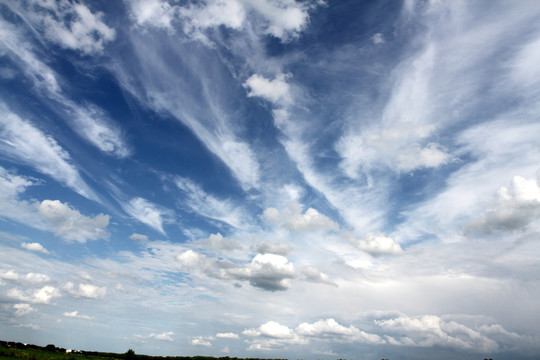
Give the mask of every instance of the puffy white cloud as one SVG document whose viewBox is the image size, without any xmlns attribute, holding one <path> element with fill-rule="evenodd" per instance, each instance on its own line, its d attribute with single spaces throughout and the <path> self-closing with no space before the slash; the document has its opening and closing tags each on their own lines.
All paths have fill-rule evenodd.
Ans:
<svg viewBox="0 0 540 360">
<path fill-rule="evenodd" d="M 103 14 L 99 13 L 93 13 L 88 7 L 83 4 L 67 0 L 63 0 L 59 1 L 53 5 L 39 1 L 31 1 L 32 5 L 28 7 L 30 19 L 43 28 L 45 37 L 49 40 L 65 48 L 80 51 L 85 54 L 98 54 L 103 52 L 104 44 L 111 41 L 115 38 L 115 30 L 107 26 L 102 20 Z"/>
<path fill-rule="evenodd" d="M 304 277 L 305 280 L 309 282 L 318 283 L 322 283 L 336 286 L 336 283 L 330 279 L 330 277 L 326 274 L 320 271 L 316 268 L 312 266 L 304 266 L 300 271 Z"/>
<path fill-rule="evenodd" d="M 235 241 L 222 236 L 220 233 L 212 234 L 206 239 L 197 240 L 197 244 L 203 246 L 205 249 L 213 251 L 229 251 L 241 249 L 241 247 L 238 242 Z"/>
<path fill-rule="evenodd" d="M 32 290 L 23 291 L 17 288 L 15 288 L 8 290 L 7 295 L 12 298 L 22 301 L 33 303 L 45 304 L 49 304 L 53 299 L 62 296 L 59 290 L 52 286 L 48 285 L 41 288 L 32 291 Z"/>
<path fill-rule="evenodd" d="M 41 244 L 36 242 L 32 243 L 27 243 L 23 242 L 20 246 L 30 251 L 39 252 L 45 254 L 49 254 L 49 251 L 42 246 Z"/>
<path fill-rule="evenodd" d="M 18 280 L 20 277 L 18 273 L 13 270 L 0 270 L 0 279 L 9 280 Z"/>
<path fill-rule="evenodd" d="M 249 263 L 239 264 L 226 260 L 219 260 L 207 257 L 197 253 L 192 250 L 188 250 L 176 256 L 176 260 L 186 269 L 197 270 L 201 270 L 207 276 L 223 279 L 247 280 L 253 286 L 269 291 L 279 291 L 288 289 L 291 285 L 289 280 L 295 278 L 296 274 L 293 264 L 288 261 L 286 257 L 280 255 L 270 254 L 257 254 Z"/>
<path fill-rule="evenodd" d="M 97 299 L 101 299 L 105 297 L 107 293 L 107 287 L 101 287 L 91 284 L 85 284 L 81 283 L 76 287 L 72 282 L 68 282 L 64 285 L 63 289 L 70 294 L 75 297 L 80 298 Z"/>
<path fill-rule="evenodd" d="M 255 96 L 260 97 L 275 104 L 281 104 L 279 103 L 287 104 L 290 100 L 290 87 L 286 80 L 290 75 L 279 74 L 272 81 L 258 74 L 255 74 L 246 80 L 243 86 L 248 89 L 248 96 L 253 97 Z"/>
<path fill-rule="evenodd" d="M 182 23 L 184 32 L 206 43 L 210 42 L 203 32 L 207 29 L 222 26 L 237 30 L 243 29 L 247 21 L 265 34 L 270 34 L 285 41 L 296 36 L 307 25 L 309 7 L 314 5 L 305 2 L 301 3 L 293 0 L 257 0 L 253 1 L 237 0 L 208 0 L 203 3 L 191 4 L 187 6 L 178 6 L 162 0 L 132 0 L 127 2 L 130 7 L 132 17 L 138 25 L 162 28 L 172 31 L 174 22 L 178 21 Z"/>
<path fill-rule="evenodd" d="M 466 226 L 466 231 L 470 231 L 480 229 L 488 233 L 497 230 L 514 230 L 523 229 L 532 222 L 538 219 L 540 215 L 540 187 L 536 179 L 527 179 L 520 176 L 515 176 L 512 180 L 510 188 L 506 187 L 501 187 L 497 192 L 496 199 L 491 208 L 477 219 Z"/>
<path fill-rule="evenodd" d="M 143 242 L 148 240 L 148 237 L 146 235 L 135 233 L 134 233 L 129 236 L 129 239 L 134 240 L 143 241 Z"/>
<path fill-rule="evenodd" d="M 37 310 L 30 305 L 31 304 L 23 303 L 18 303 L 20 304 L 15 304 L 13 305 L 13 309 L 15 309 L 15 315 L 18 316 L 23 316 L 27 315 L 36 311 Z"/>
<path fill-rule="evenodd" d="M 262 325 L 258 328 L 246 329 L 243 334 L 256 339 L 251 341 L 250 350 L 268 350 L 286 345 L 295 344 L 310 344 L 311 342 L 330 341 L 344 343 L 384 344 L 387 342 L 378 335 L 364 332 L 353 326 L 346 327 L 340 324 L 336 320 L 331 319 L 320 320 L 313 323 L 302 323 L 293 329 L 274 321 L 270 321 Z"/>
<path fill-rule="evenodd" d="M 30 272 L 23 276 L 19 274 L 13 270 L 0 270 L 0 279 L 13 281 L 18 282 L 22 282 L 32 284 L 38 284 L 51 281 L 50 276 L 43 274 Z"/>
<path fill-rule="evenodd" d="M 385 39 L 383 34 L 379 33 L 377 33 L 373 35 L 371 39 L 375 45 L 385 44 Z"/>
<path fill-rule="evenodd" d="M 401 316 L 396 318 L 385 320 L 375 320 L 376 324 L 385 330 L 391 333 L 395 333 L 394 340 L 404 345 L 413 346 L 425 346 L 423 347 L 439 346 L 487 352 L 497 351 L 500 348 L 497 342 L 487 337 L 478 331 L 453 321 L 446 321 L 437 316 L 431 315 L 425 315 L 416 317 Z"/>
<path fill-rule="evenodd" d="M 213 339 L 210 337 L 195 337 L 191 339 L 191 345 L 196 346 L 211 347 L 212 345 L 211 340 Z"/>
<path fill-rule="evenodd" d="M 289 280 L 295 277 L 295 272 L 294 265 L 288 262 L 287 258 L 283 256 L 272 254 L 259 254 L 254 257 L 250 263 L 242 267 L 233 268 L 226 271 L 236 279 L 248 280 L 252 286 L 258 287 L 270 291 L 287 290 L 291 285 Z"/>
<path fill-rule="evenodd" d="M 172 30 L 172 22 L 176 16 L 177 8 L 170 5 L 167 1 L 159 0 L 131 0 L 126 2 L 129 4 L 131 16 L 139 26 L 148 26 Z"/>
<path fill-rule="evenodd" d="M 286 256 L 292 251 L 292 246 L 286 243 L 279 243 L 259 242 L 254 248 L 254 249 L 257 253 L 264 254 L 268 253 L 273 254 L 279 255 Z"/>
<path fill-rule="evenodd" d="M 110 215 L 99 214 L 94 217 L 88 217 L 81 214 L 78 210 L 72 209 L 69 205 L 56 200 L 43 200 L 38 208 L 39 214 L 55 226 L 55 234 L 69 241 L 84 242 L 88 240 L 93 240 L 107 238 L 109 235 L 106 229 L 109 223 Z"/>
<path fill-rule="evenodd" d="M 238 339 L 239 337 L 239 335 L 235 333 L 229 332 L 225 332 L 227 333 L 218 333 L 216 334 L 216 338 L 234 339 Z"/>
<path fill-rule="evenodd" d="M 369 253 L 373 255 L 398 254 L 402 252 L 403 250 L 399 244 L 393 239 L 384 235 L 375 233 L 368 233 L 365 238 L 357 239 L 348 234 L 349 240 L 352 245 L 361 250 Z"/>
<path fill-rule="evenodd" d="M 263 212 L 262 217 L 267 223 L 274 225 L 280 225 L 293 232 L 312 231 L 320 231 L 339 230 L 339 226 L 330 219 L 313 208 L 308 208 L 302 215 L 302 210 L 300 204 L 293 202 L 291 202 L 286 209 L 281 211 L 275 208 L 268 208 Z"/>
<path fill-rule="evenodd" d="M 269 322 L 262 324 L 259 328 L 255 329 L 250 329 L 243 331 L 243 334 L 249 336 L 262 336 L 281 339 L 286 338 L 290 338 L 294 336 L 294 334 L 292 330 L 286 326 L 274 321 L 269 321 Z"/>
<path fill-rule="evenodd" d="M 319 338 L 335 338 L 340 342 L 357 342 L 373 344 L 384 344 L 385 340 L 377 335 L 364 332 L 352 325 L 346 327 L 340 324 L 335 319 L 329 318 L 331 319 L 320 320 L 314 323 L 302 323 L 296 328 L 296 332 L 300 335 Z"/>
<path fill-rule="evenodd" d="M 426 125 L 402 122 L 398 122 L 382 127 L 376 126 L 364 129 L 361 133 L 350 132 L 343 136 L 336 144 L 336 149 L 343 159 L 340 166 L 346 175 L 354 179 L 358 179 L 361 172 L 369 173 L 374 168 L 382 166 L 401 172 L 408 172 L 424 168 L 434 168 L 448 163 L 454 159 L 441 144 L 426 141 L 436 130 L 435 125 Z"/>
<path fill-rule="evenodd" d="M 92 318 L 92 317 L 87 315 L 83 315 L 79 314 L 77 310 L 70 312 L 65 312 L 64 311 L 63 316 L 71 318 L 81 319 L 86 320 L 91 320 Z"/>
<path fill-rule="evenodd" d="M 151 227 L 160 233 L 165 234 L 163 227 L 164 220 L 172 215 L 170 211 L 159 206 L 147 200 L 137 196 L 127 203 L 122 204 L 125 211 L 139 221 Z"/>
<path fill-rule="evenodd" d="M 161 341 L 172 342 L 174 341 L 172 337 L 175 333 L 172 331 L 167 331 L 169 332 L 157 333 L 151 333 L 148 335 L 144 336 L 140 335 L 136 335 L 137 338 L 142 339 L 152 339 Z"/>
<path fill-rule="evenodd" d="M 0 103 L 0 137 L 2 140 L 0 143 L 0 152 L 9 159 L 15 160 L 33 167 L 40 172 L 50 176 L 61 183 L 71 188 L 78 193 L 88 198 L 97 199 L 94 193 L 84 181 L 81 177 L 76 167 L 72 165 L 69 154 L 51 137 L 45 134 L 29 122 L 22 119 L 17 115 L 8 110 L 4 104 Z"/>
</svg>

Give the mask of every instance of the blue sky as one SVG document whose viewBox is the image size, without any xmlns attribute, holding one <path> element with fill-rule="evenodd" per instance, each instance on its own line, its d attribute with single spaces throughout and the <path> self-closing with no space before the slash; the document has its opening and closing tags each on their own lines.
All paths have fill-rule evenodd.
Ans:
<svg viewBox="0 0 540 360">
<path fill-rule="evenodd" d="M 528 359 L 540 352 L 539 283 L 540 224 L 540 4 L 536 1 L 418 1 L 226 0 L 186 1 L 146 0 L 102 1 L 2 0 L 0 10 L 0 338 L 44 345 L 51 343 L 67 348 L 166 355 L 197 355 L 323 359 L 437 358 L 446 359 Z"/>
</svg>

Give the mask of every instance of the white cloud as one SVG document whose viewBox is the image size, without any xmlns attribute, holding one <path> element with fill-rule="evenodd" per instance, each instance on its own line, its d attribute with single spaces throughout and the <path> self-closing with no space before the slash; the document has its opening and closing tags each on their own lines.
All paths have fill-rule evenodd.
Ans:
<svg viewBox="0 0 540 360">
<path fill-rule="evenodd" d="M 172 30 L 174 21 L 178 20 L 182 23 L 184 32 L 201 41 L 209 43 L 208 39 L 204 33 L 206 29 L 222 26 L 237 30 L 242 30 L 248 22 L 264 34 L 270 34 L 284 41 L 288 40 L 297 36 L 307 24 L 310 4 L 297 2 L 293 0 L 278 1 L 272 0 L 257 0 L 253 1 L 237 0 L 209 0 L 201 4 L 189 4 L 189 6 L 176 6 L 162 0 L 134 0 L 128 2 L 131 9 L 131 15 L 138 25 L 144 25 Z"/>
<path fill-rule="evenodd" d="M 85 54 L 99 54 L 103 52 L 104 44 L 111 41 L 115 38 L 115 30 L 107 26 L 102 20 L 103 13 L 94 13 L 85 5 L 70 1 L 62 0 L 53 6 L 39 1 L 32 1 L 32 6 L 28 7 L 29 13 L 29 17 L 44 30 L 44 34 L 47 39 L 65 48 L 80 51 Z"/>
<path fill-rule="evenodd" d="M 403 316 L 396 318 L 385 320 L 375 320 L 376 324 L 385 330 L 397 334 L 398 338 L 394 336 L 394 340 L 403 345 L 428 347 L 439 346 L 478 351 L 485 353 L 499 350 L 499 346 L 497 342 L 485 336 L 478 331 L 453 321 L 446 321 L 437 316 L 431 315 L 422 315 L 424 316 L 413 317 Z"/>
<path fill-rule="evenodd" d="M 211 339 L 212 338 L 204 337 L 195 337 L 191 339 L 191 345 L 196 346 L 210 347 L 212 346 Z"/>
<path fill-rule="evenodd" d="M 63 289 L 67 292 L 75 297 L 80 298 L 97 299 L 101 299 L 105 297 L 107 293 L 107 287 L 101 287 L 91 284 L 85 284 L 81 283 L 76 287 L 72 282 L 68 282 L 64 285 Z"/>
<path fill-rule="evenodd" d="M 373 43 L 376 45 L 384 44 L 385 43 L 385 39 L 383 34 L 379 33 L 377 33 L 373 35 L 371 39 L 372 39 Z"/>
<path fill-rule="evenodd" d="M 129 236 L 129 239 L 133 240 L 142 241 L 144 242 L 148 240 L 148 237 L 146 235 L 135 233 L 134 233 Z"/>
<path fill-rule="evenodd" d="M 20 246 L 30 251 L 39 252 L 45 254 L 49 254 L 49 251 L 44 248 L 41 244 L 36 242 L 32 243 L 27 243 L 23 242 Z"/>
<path fill-rule="evenodd" d="M 129 1 L 125 1 L 129 4 L 130 10 L 130 15 L 140 27 L 146 25 L 158 28 L 162 28 L 172 30 L 172 22 L 176 16 L 177 9 L 169 4 L 167 1 L 157 0 L 133 0 Z"/>
<path fill-rule="evenodd" d="M 259 254 L 254 257 L 250 263 L 244 266 L 226 270 L 229 274 L 237 279 L 244 280 L 248 280 L 252 286 L 258 287 L 270 291 L 287 290 L 291 285 L 289 280 L 295 277 L 295 272 L 294 265 L 288 262 L 287 258 L 283 256 L 272 254 Z"/>
<path fill-rule="evenodd" d="M 44 304 L 49 304 L 53 299 L 62 296 L 59 290 L 52 286 L 48 285 L 41 288 L 34 290 L 28 290 L 24 292 L 17 288 L 13 288 L 7 291 L 7 295 L 12 298 L 22 301 L 33 303 Z"/>
<path fill-rule="evenodd" d="M 39 91 L 38 95 L 43 95 L 50 100 L 48 105 L 65 120 L 77 134 L 103 152 L 121 158 L 128 157 L 132 152 L 121 131 L 102 109 L 92 104 L 81 105 L 67 97 L 60 86 L 61 80 L 56 72 L 34 54 L 32 46 L 27 43 L 17 30 L 4 22 L 0 28 L 0 42 L 9 53 L 15 63 L 20 64 L 20 69 Z"/>
<path fill-rule="evenodd" d="M 255 74 L 246 80 L 243 86 L 248 89 L 248 97 L 258 96 L 275 104 L 281 104 L 279 103 L 287 104 L 290 100 L 290 88 L 286 80 L 290 75 L 279 74 L 272 81 L 258 74 Z"/>
<path fill-rule="evenodd" d="M 281 291 L 286 290 L 291 287 L 290 279 L 295 278 L 296 274 L 294 265 L 288 261 L 286 257 L 280 255 L 270 254 L 257 254 L 249 263 L 239 264 L 226 260 L 219 260 L 207 257 L 197 253 L 192 250 L 188 250 L 176 256 L 176 260 L 180 262 L 185 269 L 197 270 L 201 270 L 205 275 L 216 278 L 223 279 L 231 279 L 248 281 L 253 286 L 269 291 Z"/>
<path fill-rule="evenodd" d="M 265 209 L 261 217 L 268 223 L 275 226 L 280 225 L 293 232 L 314 231 L 322 231 L 339 230 L 339 226 L 333 221 L 313 208 L 309 208 L 302 214 L 301 205 L 292 201 L 285 210 L 281 211 L 275 208 Z"/>
<path fill-rule="evenodd" d="M 235 333 L 229 332 L 225 332 L 227 333 L 217 333 L 216 336 L 217 338 L 234 339 L 239 339 L 239 335 Z"/>
<path fill-rule="evenodd" d="M 31 284 L 38 284 L 50 281 L 50 277 L 47 275 L 39 273 L 35 273 L 31 272 L 23 276 L 19 274 L 13 270 L 0 270 L 0 279 L 13 281 L 18 282 L 23 282 Z"/>
<path fill-rule="evenodd" d="M 489 210 L 471 223 L 466 226 L 467 231 L 480 229 L 488 233 L 497 230 L 514 230 L 523 229 L 529 224 L 539 218 L 540 214 L 540 187 L 536 179 L 527 179 L 520 176 L 515 176 L 512 180 L 510 188 L 505 187 L 501 187 L 497 192 L 495 201 Z"/>
<path fill-rule="evenodd" d="M 33 167 L 40 172 L 49 176 L 71 188 L 78 193 L 90 199 L 97 199 L 97 197 L 81 177 L 76 167 L 71 164 L 71 160 L 69 154 L 51 137 L 45 134 L 29 122 L 23 120 L 17 115 L 11 112 L 4 104 L 0 104 L 0 153 L 3 153 L 6 158 L 14 160 Z"/>
<path fill-rule="evenodd" d="M 66 317 L 79 319 L 86 320 L 90 320 L 93 318 L 90 316 L 86 315 L 82 315 L 78 313 L 78 311 L 74 310 L 76 311 L 68 312 L 64 312 L 63 315 L 64 316 Z"/>
<path fill-rule="evenodd" d="M 346 327 L 340 324 L 336 320 L 331 319 L 320 320 L 313 323 L 302 323 L 293 329 L 274 321 L 270 321 L 262 325 L 258 328 L 246 329 L 242 334 L 256 339 L 250 341 L 250 350 L 269 350 L 291 344 L 300 344 L 307 345 L 312 342 L 329 341 L 343 343 L 385 344 L 387 342 L 378 335 L 364 332 L 353 326 Z"/>
<path fill-rule="evenodd" d="M 215 234 L 211 234 L 207 239 L 198 240 L 196 243 L 202 246 L 207 250 L 216 251 L 231 251 L 241 249 L 241 247 L 239 243 L 235 241 L 228 238 L 224 237 L 219 233 Z"/>
<path fill-rule="evenodd" d="M 301 323 L 296 329 L 296 331 L 299 335 L 318 338 L 337 338 L 338 341 L 343 342 L 350 342 L 348 343 L 356 342 L 372 344 L 384 344 L 385 342 L 381 337 L 375 334 L 370 334 L 360 330 L 352 325 L 346 327 L 338 323 L 335 319 L 329 318 L 330 319 L 320 320 L 314 323 Z"/>
<path fill-rule="evenodd" d="M 403 250 L 399 244 L 393 239 L 389 237 L 385 236 L 381 234 L 372 233 L 368 233 L 364 238 L 360 239 L 356 239 L 354 236 L 348 235 L 349 240 L 351 244 L 360 250 L 367 252 L 373 255 L 398 254 L 402 252 Z"/>
<path fill-rule="evenodd" d="M 19 274 L 13 270 L 0 270 L 0 279 L 9 280 L 18 280 L 19 278 Z"/>
<path fill-rule="evenodd" d="M 69 241 L 84 242 L 88 240 L 104 239 L 109 235 L 106 230 L 109 223 L 109 215 L 99 214 L 94 217 L 88 217 L 83 215 L 77 210 L 73 209 L 68 205 L 56 200 L 43 200 L 39 206 L 38 210 L 40 215 L 42 216 L 55 226 L 55 234 Z"/>
<path fill-rule="evenodd" d="M 73 115 L 72 120 L 73 124 L 72 128 L 83 138 L 100 150 L 105 153 L 120 158 L 125 158 L 131 155 L 131 150 L 125 140 L 121 131 L 103 110 L 94 105 L 89 105 L 85 107 L 78 106 L 65 99 L 64 104 L 69 105 L 70 111 Z"/>
<path fill-rule="evenodd" d="M 51 280 L 49 276 L 45 274 L 38 273 L 34 273 L 30 272 L 25 275 L 23 279 L 25 281 L 32 284 L 38 284 L 46 282 L 48 282 Z"/>
<path fill-rule="evenodd" d="M 163 227 L 164 221 L 171 216 L 171 212 L 147 200 L 140 197 L 137 197 L 132 199 L 129 203 L 122 204 L 125 211 L 142 223 L 146 224 L 160 233 L 165 234 Z"/>
<path fill-rule="evenodd" d="M 14 304 L 13 307 L 15 310 L 15 315 L 18 316 L 24 316 L 36 311 L 37 310 L 30 305 L 31 304 L 24 303 L 20 303 L 18 304 Z"/>
</svg>

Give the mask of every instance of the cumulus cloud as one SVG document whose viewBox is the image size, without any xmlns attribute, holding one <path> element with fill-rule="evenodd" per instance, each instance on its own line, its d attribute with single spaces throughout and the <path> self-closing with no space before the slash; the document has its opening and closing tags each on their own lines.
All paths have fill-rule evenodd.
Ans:
<svg viewBox="0 0 540 360">
<path fill-rule="evenodd" d="M 329 319 L 319 320 L 313 323 L 302 323 L 293 329 L 274 321 L 270 321 L 257 328 L 247 329 L 242 334 L 256 339 L 250 340 L 250 350 L 269 350 L 293 344 L 301 344 L 306 345 L 316 341 L 333 341 L 343 343 L 351 343 L 382 344 L 386 343 L 384 339 L 377 335 L 364 332 L 353 326 L 346 327 L 340 324 L 335 319 Z"/>
<path fill-rule="evenodd" d="M 191 339 L 191 343 L 193 346 L 197 346 L 210 347 L 212 346 L 211 339 L 212 341 L 212 338 L 206 337 L 195 337 Z"/>
<path fill-rule="evenodd" d="M 106 229 L 109 223 L 110 215 L 99 214 L 94 217 L 88 217 L 81 214 L 78 210 L 72 209 L 69 205 L 56 200 L 43 200 L 38 208 L 39 214 L 55 226 L 55 234 L 69 241 L 74 241 L 83 243 L 89 240 L 103 239 L 108 237 L 108 233 Z"/>
<path fill-rule="evenodd" d="M 181 22 L 184 32 L 201 41 L 209 43 L 204 30 L 221 26 L 236 30 L 244 29 L 246 23 L 249 22 L 264 34 L 270 34 L 284 41 L 288 40 L 297 36 L 307 23 L 309 8 L 314 5 L 305 2 L 301 3 L 291 0 L 284 1 L 266 0 L 249 1 L 237 0 L 222 1 L 218 0 L 210 0 L 203 3 L 191 4 L 187 6 L 178 6 L 162 0 L 133 0 L 128 1 L 131 11 L 131 16 L 139 26 L 147 26 L 166 29 L 172 32 L 175 21 Z"/>
<path fill-rule="evenodd" d="M 287 208 L 281 211 L 275 208 L 269 208 L 264 211 L 262 215 L 263 220 L 272 225 L 280 225 L 293 232 L 314 231 L 328 231 L 332 230 L 337 231 L 340 227 L 333 221 L 313 208 L 308 208 L 303 214 L 300 203 L 291 202 Z"/>
<path fill-rule="evenodd" d="M 174 341 L 172 337 L 175 333 L 172 331 L 167 331 L 169 332 L 157 333 L 149 333 L 151 334 L 145 336 L 139 335 L 135 336 L 138 338 L 141 339 L 152 339 L 161 341 L 172 342 Z"/>
<path fill-rule="evenodd" d="M 165 235 L 165 232 L 163 228 L 163 224 L 166 219 L 170 217 L 171 213 L 170 211 L 159 206 L 147 200 L 137 196 L 127 203 L 122 204 L 125 211 L 139 221 L 149 226 L 159 232 Z"/>
<path fill-rule="evenodd" d="M 268 253 L 273 254 L 279 255 L 286 256 L 292 251 L 292 246 L 286 243 L 277 243 L 263 242 L 259 242 L 254 248 L 254 249 L 257 253 L 264 254 Z"/>
<path fill-rule="evenodd" d="M 373 35 L 371 39 L 375 45 L 385 44 L 385 39 L 383 34 L 379 33 L 377 33 Z"/>
<path fill-rule="evenodd" d="M 537 179 L 527 179 L 520 176 L 515 176 L 512 180 L 511 187 L 502 187 L 497 191 L 496 198 L 491 208 L 477 219 L 466 226 L 466 231 L 481 230 L 488 233 L 498 230 L 505 230 L 509 231 L 523 229 L 540 216 L 540 188 Z"/>
<path fill-rule="evenodd" d="M 395 334 L 392 342 L 410 346 L 417 346 L 426 347 L 439 346 L 462 349 L 479 351 L 483 353 L 497 351 L 499 347 L 498 343 L 479 332 L 479 331 L 453 321 L 446 321 L 437 316 L 431 315 L 425 315 L 416 317 L 402 316 L 396 318 L 385 320 L 376 320 L 376 324 L 391 334 Z"/>
<path fill-rule="evenodd" d="M 73 296 L 77 298 L 100 299 L 104 298 L 107 293 L 107 287 L 101 287 L 91 284 L 85 284 L 81 283 L 76 287 L 72 282 L 68 282 L 64 285 L 63 289 L 67 292 Z"/>
<path fill-rule="evenodd" d="M 38 284 L 51 281 L 49 276 L 45 274 L 37 273 L 30 272 L 24 275 L 22 275 L 11 269 L 9 270 L 0 270 L 0 279 L 6 280 L 23 283 L 34 284 Z"/>
<path fill-rule="evenodd" d="M 290 87 L 286 80 L 290 75 L 278 74 L 272 81 L 258 74 L 255 74 L 248 78 L 243 85 L 248 91 L 248 97 L 260 97 L 274 104 L 288 103 L 290 99 Z"/>
<path fill-rule="evenodd" d="M 20 304 L 15 304 L 14 303 L 13 308 L 15 311 L 15 315 L 18 316 L 23 316 L 27 315 L 36 311 L 37 310 L 30 305 L 31 304 L 23 303 L 18 303 Z"/>
<path fill-rule="evenodd" d="M 131 234 L 128 238 L 132 240 L 143 241 L 143 242 L 148 240 L 148 237 L 146 235 L 135 233 Z"/>
<path fill-rule="evenodd" d="M 340 166 L 346 175 L 356 180 L 362 172 L 368 173 L 373 169 L 383 166 L 401 172 L 408 172 L 424 168 L 435 168 L 450 162 L 454 159 L 445 147 L 437 143 L 428 141 L 429 137 L 433 134 L 436 129 L 434 125 L 426 125 L 402 122 L 398 122 L 382 128 L 374 127 L 365 129 L 360 133 L 350 132 L 340 138 L 336 145 L 336 150 L 341 154 L 342 160 Z"/>
<path fill-rule="evenodd" d="M 189 250 L 177 255 L 176 259 L 186 268 L 189 269 L 200 270 L 208 276 L 219 278 L 249 281 L 248 282 L 253 286 L 269 291 L 280 291 L 288 289 L 291 285 L 290 280 L 296 277 L 294 265 L 288 261 L 286 257 L 273 254 L 257 254 L 249 263 L 241 264 L 237 264 L 230 261 L 213 259 L 197 253 L 192 250 Z"/>
<path fill-rule="evenodd" d="M 26 302 L 42 304 L 49 304 L 52 300 L 61 296 L 60 290 L 52 286 L 48 285 L 35 290 L 28 289 L 30 290 L 23 291 L 17 288 L 13 288 L 7 291 L 7 295 L 12 298 L 22 301 Z"/>
<path fill-rule="evenodd" d="M 241 247 L 238 242 L 222 236 L 219 232 L 216 234 L 211 234 L 208 238 L 199 240 L 195 243 L 204 247 L 205 249 L 213 251 L 231 251 L 241 249 Z"/>
<path fill-rule="evenodd" d="M 320 320 L 314 323 L 302 323 L 296 328 L 296 332 L 301 335 L 310 337 L 321 338 L 335 338 L 340 342 L 356 342 L 372 344 L 384 344 L 385 342 L 380 336 L 362 331 L 352 325 L 346 327 L 338 323 L 335 319 L 329 318 L 330 319 Z"/>
<path fill-rule="evenodd" d="M 289 280 L 295 277 L 295 272 L 294 265 L 283 256 L 272 254 L 259 254 L 254 257 L 250 263 L 242 267 L 233 268 L 227 271 L 230 275 L 237 279 L 249 281 L 252 286 L 261 288 L 265 290 L 274 291 L 287 290 L 291 285 Z"/>
<path fill-rule="evenodd" d="M 403 250 L 399 244 L 393 239 L 384 235 L 375 233 L 368 233 L 364 238 L 358 239 L 350 235 L 348 236 L 351 244 L 360 250 L 364 251 L 372 255 L 383 255 L 398 254 L 402 252 Z"/>
<path fill-rule="evenodd" d="M 70 312 L 64 312 L 63 315 L 64 316 L 66 317 L 79 319 L 86 320 L 91 320 L 92 318 L 91 316 L 79 314 L 77 310 Z"/>
<path fill-rule="evenodd" d="M 37 25 L 42 28 L 46 39 L 57 44 L 61 47 L 82 52 L 84 54 L 99 54 L 103 52 L 104 45 L 115 38 L 115 30 L 107 26 L 102 20 L 103 14 L 98 12 L 94 13 L 85 5 L 69 0 L 64 0 L 53 2 L 46 2 L 33 0 L 28 8 L 28 16 Z"/>
<path fill-rule="evenodd" d="M 239 337 L 239 335 L 235 333 L 229 332 L 225 332 L 227 333 L 218 333 L 216 334 L 216 338 L 234 339 L 238 339 Z"/>
<path fill-rule="evenodd" d="M 49 254 L 49 251 L 42 246 L 41 244 L 36 242 L 32 243 L 27 243 L 23 242 L 21 245 L 21 247 L 26 249 L 30 251 L 39 252 L 45 254 Z"/>
</svg>

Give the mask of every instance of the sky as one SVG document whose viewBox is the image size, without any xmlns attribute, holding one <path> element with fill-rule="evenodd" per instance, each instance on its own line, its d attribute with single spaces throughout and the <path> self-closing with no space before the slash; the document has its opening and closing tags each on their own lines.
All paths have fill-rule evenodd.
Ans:
<svg viewBox="0 0 540 360">
<path fill-rule="evenodd" d="M 540 7 L 539 1 L 173 0 L 0 0 L 0 339 L 75 349 L 166 355 L 198 355 L 303 359 L 534 359 L 540 352 Z"/>
</svg>

